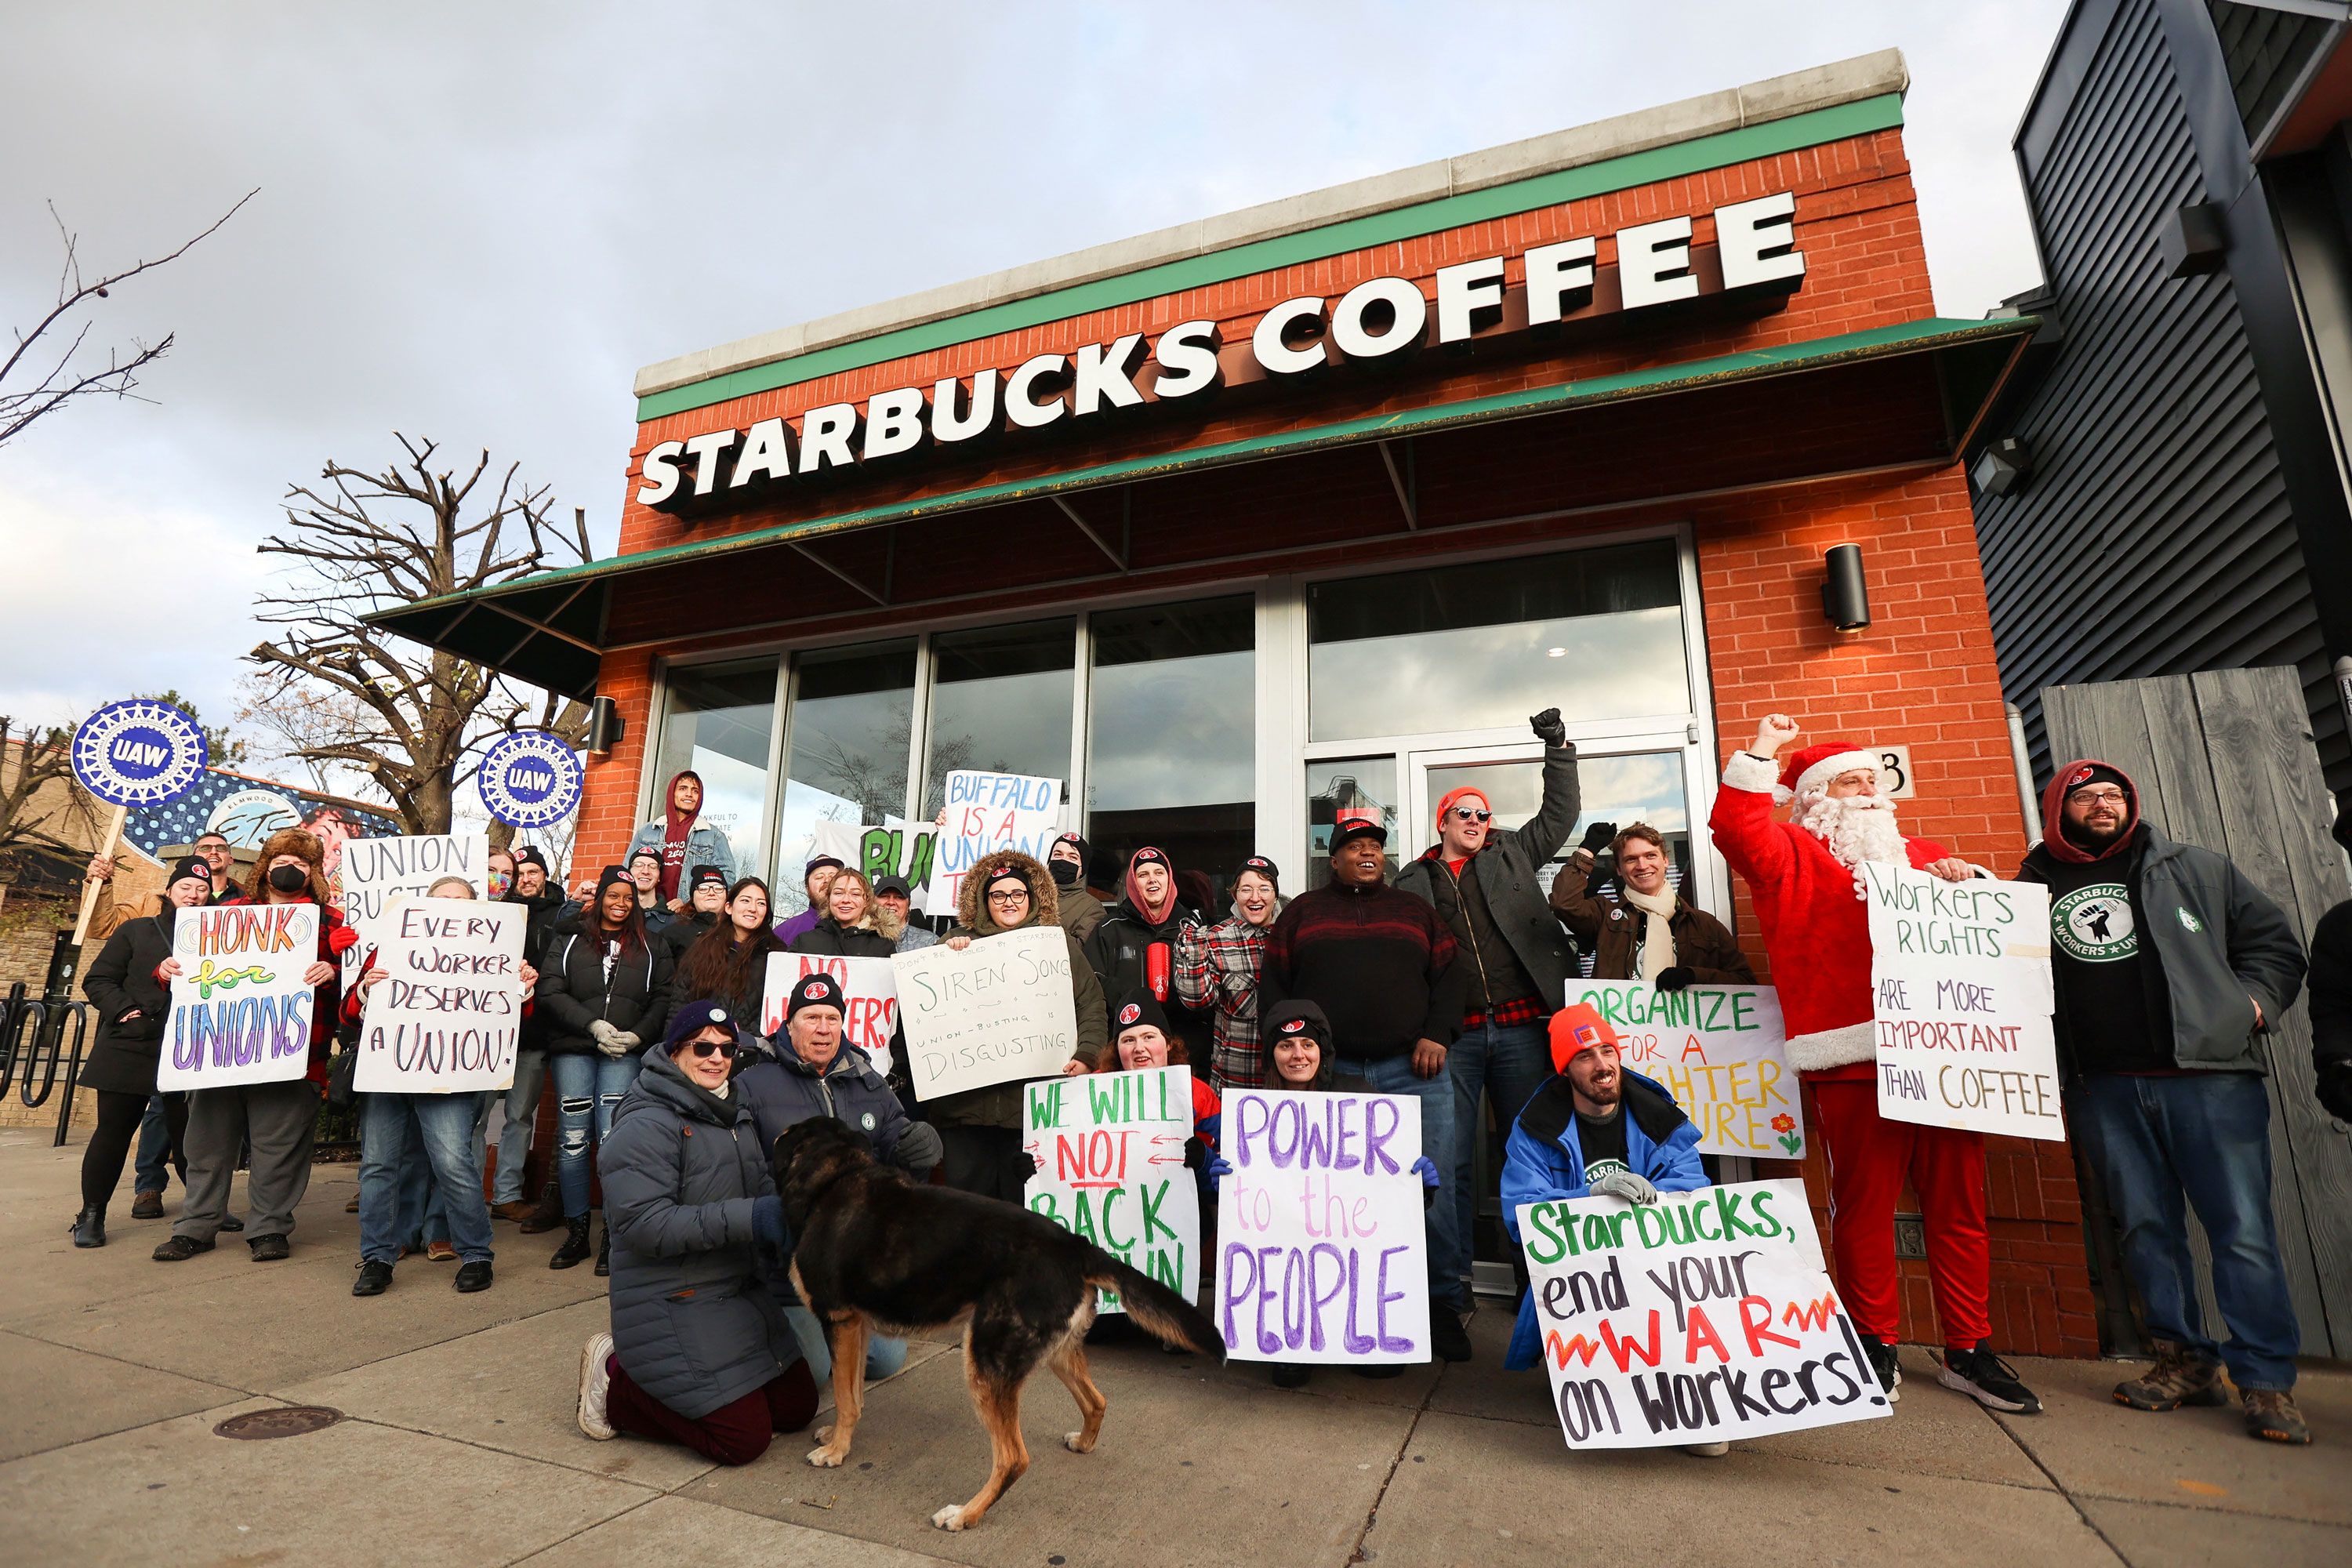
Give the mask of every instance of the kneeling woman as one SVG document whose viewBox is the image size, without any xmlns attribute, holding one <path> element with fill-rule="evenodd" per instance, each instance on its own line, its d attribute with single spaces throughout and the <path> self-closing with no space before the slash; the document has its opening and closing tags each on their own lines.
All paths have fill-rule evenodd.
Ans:
<svg viewBox="0 0 2352 1568">
<path fill-rule="evenodd" d="M 740 1466 L 761 1457 L 775 1432 L 798 1432 L 814 1418 L 816 1389 L 777 1303 L 763 1284 L 760 1256 L 789 1251 L 782 1213 L 756 1121 L 729 1085 L 740 1037 L 730 1009 L 706 1001 L 682 1007 L 617 1109 L 598 1160 L 611 1235 L 611 1332 L 593 1335 L 583 1348 L 577 1418 L 583 1434 L 602 1440 L 625 1433 L 681 1445 L 718 1463 Z"/>
</svg>

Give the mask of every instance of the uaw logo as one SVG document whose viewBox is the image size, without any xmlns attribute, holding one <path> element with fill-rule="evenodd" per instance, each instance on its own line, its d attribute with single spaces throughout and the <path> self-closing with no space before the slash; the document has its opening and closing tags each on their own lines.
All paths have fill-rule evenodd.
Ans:
<svg viewBox="0 0 2352 1568">
<path fill-rule="evenodd" d="M 208 761 L 208 743 L 193 716 L 169 704 L 142 698 L 108 704 L 89 716 L 77 730 L 72 742 L 72 768 L 77 781 L 92 795 L 120 807 L 150 807 L 174 800 L 197 784 Z"/>
<path fill-rule="evenodd" d="M 563 819 L 576 807 L 584 772 L 577 755 L 561 739 L 546 731 L 515 731 L 495 742 L 485 753 L 478 772 L 477 784 L 486 808 L 495 818 L 520 828 L 545 827 Z"/>
<path fill-rule="evenodd" d="M 1138 1022 L 1140 1016 L 1140 1007 L 1134 1004 L 1129 1004 L 1121 1008 L 1118 1019 L 1119 1026 L 1122 1029 Z"/>
</svg>

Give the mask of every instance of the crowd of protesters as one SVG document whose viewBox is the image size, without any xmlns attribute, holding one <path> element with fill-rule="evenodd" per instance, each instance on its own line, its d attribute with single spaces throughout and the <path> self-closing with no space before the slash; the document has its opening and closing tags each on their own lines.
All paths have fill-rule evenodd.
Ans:
<svg viewBox="0 0 2352 1568">
<path fill-rule="evenodd" d="M 538 849 L 494 853 L 486 888 L 446 878 L 430 897 L 498 900 L 526 910 L 520 1047 L 511 1089 L 474 1096 L 362 1094 L 358 1296 L 382 1294 L 411 1251 L 457 1262 L 456 1289 L 491 1284 L 492 1218 L 560 1235 L 547 1263 L 611 1275 L 612 1328 L 583 1351 L 578 1424 L 598 1439 L 629 1432 L 742 1464 L 812 1417 L 829 1349 L 783 1272 L 790 1246 L 765 1152 L 786 1127 L 819 1115 L 844 1121 L 908 1175 L 1018 1204 L 1035 1166 L 1023 1146 L 1019 1082 L 916 1099 L 901 1036 L 872 1054 L 847 1042 L 840 983 L 813 971 L 766 1016 L 772 954 L 875 959 L 1037 927 L 1064 932 L 1076 1026 L 1072 1074 L 1186 1066 L 1194 1073 L 1189 1166 L 1213 1190 L 1223 1096 L 1236 1089 L 1412 1094 L 1420 1102 L 1433 1353 L 1470 1361 L 1471 1251 L 1482 1198 L 1498 1197 L 1509 1233 L 1521 1203 L 1607 1194 L 1642 1205 L 1713 1180 L 1692 1124 L 1664 1085 L 1622 1067 L 1610 1023 L 1574 995 L 1582 975 L 1680 988 L 1757 983 L 1731 931 L 1685 895 L 1666 836 L 1649 825 L 1584 824 L 1576 752 L 1556 709 L 1529 721 L 1543 747 L 1538 812 L 1507 827 L 1475 784 L 1446 792 L 1420 853 L 1393 855 L 1379 814 L 1343 810 L 1328 828 L 1328 877 L 1286 898 L 1276 861 L 1250 854 L 1214 886 L 1154 845 L 1127 854 L 1108 904 L 1087 887 L 1088 842 L 1065 833 L 1047 856 L 981 855 L 944 932 L 914 910 L 911 887 L 817 854 L 801 868 L 806 907 L 782 919 L 766 880 L 737 873 L 725 837 L 700 819 L 701 780 L 679 773 L 621 861 L 582 881 L 574 900 Z M 2285 917 L 2223 858 L 2166 837 L 2121 770 L 2092 758 L 2060 768 L 2043 801 L 2049 833 L 2011 874 L 2051 889 L 2056 1017 L 2071 1127 L 2106 1189 L 2156 1354 L 2114 1397 L 2149 1413 L 2222 1401 L 2232 1384 L 2254 1436 L 2309 1442 L 2293 1392 L 2299 1335 L 2271 1211 L 2267 1037 L 2304 985 L 2307 955 Z M 107 1205 L 136 1142 L 133 1217 L 161 1217 L 166 1171 L 179 1170 L 186 1195 L 157 1260 L 184 1261 L 241 1228 L 257 1262 L 287 1257 L 334 1033 L 355 1037 L 373 969 L 343 993 L 341 955 L 354 942 L 330 898 L 314 835 L 275 834 L 238 889 L 226 839 L 207 834 L 145 905 L 108 910 L 85 984 L 100 1027 L 81 1082 L 99 1098 L 74 1244 L 104 1246 Z M 1902 832 L 1872 751 L 1838 740 L 1792 750 L 1798 728 L 1776 713 L 1726 766 L 1707 828 L 1747 889 L 1827 1165 L 1839 1295 L 1889 1400 L 1901 1397 L 1895 1205 L 1907 1184 L 1921 1206 L 1945 1385 L 2000 1412 L 2034 1415 L 2041 1402 L 1991 1342 L 1984 1136 L 1879 1114 L 1861 866 L 1886 861 L 1954 881 L 1998 874 Z M 311 1072 L 299 1082 L 156 1094 L 175 911 L 228 900 L 320 904 Z M 2308 953 L 2319 1097 L 2333 1115 L 2352 1115 L 2352 903 L 2323 921 Z M 2193 1210 L 2210 1241 L 2225 1341 L 2202 1323 L 2186 1223 Z M 525 1192 L 545 1093 L 556 1133 L 540 1192 Z M 1536 1324 L 1523 1289 L 1507 1366 L 1534 1365 Z M 894 1373 L 906 1347 L 877 1336 L 866 1348 L 869 1378 Z M 244 1220 L 228 1214 L 231 1173 L 250 1166 Z M 1275 1383 L 1298 1387 L 1307 1369 L 1277 1365 Z"/>
</svg>

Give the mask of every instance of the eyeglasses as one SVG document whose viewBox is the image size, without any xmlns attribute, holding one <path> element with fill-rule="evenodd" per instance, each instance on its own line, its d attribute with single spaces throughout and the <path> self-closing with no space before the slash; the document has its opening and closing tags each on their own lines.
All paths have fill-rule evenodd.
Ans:
<svg viewBox="0 0 2352 1568">
<path fill-rule="evenodd" d="M 1003 891 L 990 891 L 987 895 L 988 901 L 992 903 L 1014 903 L 1027 900 L 1030 896 L 1026 889 L 1010 889 Z"/>
<path fill-rule="evenodd" d="M 1485 823 L 1490 821 L 1493 815 L 1491 811 L 1482 811 L 1464 806 L 1455 806 L 1450 814 L 1458 820 L 1468 822 Z"/>
<path fill-rule="evenodd" d="M 738 1045 L 733 1039 L 719 1041 L 697 1040 L 690 1042 L 690 1048 L 696 1057 L 706 1058 L 715 1054 L 730 1060 L 738 1054 Z"/>
<path fill-rule="evenodd" d="M 2119 805 L 2126 804 L 2126 795 L 2119 789 L 2110 787 L 2099 789 L 2085 789 L 2074 791 L 2067 797 L 2070 803 L 2098 804 Z"/>
</svg>

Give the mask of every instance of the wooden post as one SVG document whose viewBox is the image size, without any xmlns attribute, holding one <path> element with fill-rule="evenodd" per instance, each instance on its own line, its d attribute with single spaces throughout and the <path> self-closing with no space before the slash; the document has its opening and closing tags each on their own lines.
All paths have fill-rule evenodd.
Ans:
<svg viewBox="0 0 2352 1568">
<path fill-rule="evenodd" d="M 79 916 L 73 935 L 74 945 L 79 946 L 83 942 L 94 911 L 96 902 L 106 883 L 93 879 L 87 881 Z M 100 854 L 110 862 L 115 856 L 127 817 L 127 805 L 116 805 L 114 809 Z"/>
</svg>

